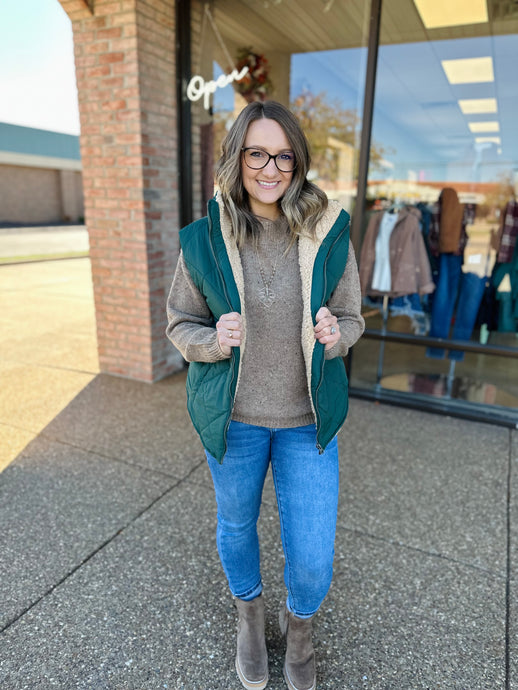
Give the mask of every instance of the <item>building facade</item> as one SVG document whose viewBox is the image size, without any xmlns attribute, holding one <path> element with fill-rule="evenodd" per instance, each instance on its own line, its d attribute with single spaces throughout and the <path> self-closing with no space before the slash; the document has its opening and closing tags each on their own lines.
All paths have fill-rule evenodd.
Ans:
<svg viewBox="0 0 518 690">
<path fill-rule="evenodd" d="M 0 224 L 17 226 L 26 224 L 71 223 L 83 222 L 84 212 L 79 138 L 75 136 L 4 123 L 0 123 L 0 188 L 2 192 L 0 199 Z"/>
<path fill-rule="evenodd" d="M 302 121 L 313 152 L 312 178 L 352 214 L 352 237 L 360 264 L 367 331 L 349 359 L 351 386 L 356 395 L 516 425 L 518 404 L 518 254 L 515 250 L 518 231 L 518 133 L 514 111 L 513 69 L 518 55 L 518 10 L 514 3 L 491 0 L 444 4 L 425 0 L 245 0 L 179 1 L 169 0 L 59 0 L 73 23 L 79 102 L 86 221 L 89 229 L 102 371 L 153 381 L 170 373 L 183 363 L 164 338 L 164 304 L 178 254 L 178 229 L 203 214 L 206 202 L 214 193 L 213 172 L 222 138 L 237 113 L 252 99 L 274 98 L 290 106 Z"/>
</svg>

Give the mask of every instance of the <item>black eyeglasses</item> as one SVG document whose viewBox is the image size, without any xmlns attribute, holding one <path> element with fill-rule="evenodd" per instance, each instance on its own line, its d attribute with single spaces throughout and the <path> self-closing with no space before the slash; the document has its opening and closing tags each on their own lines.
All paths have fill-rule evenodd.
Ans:
<svg viewBox="0 0 518 690">
<path fill-rule="evenodd" d="M 272 158 L 278 170 L 282 172 L 292 172 L 296 166 L 295 155 L 291 152 L 282 152 L 276 155 L 272 155 L 261 149 L 248 147 L 242 149 L 244 156 L 244 160 L 247 166 L 252 169 L 257 170 L 265 168 Z"/>
</svg>

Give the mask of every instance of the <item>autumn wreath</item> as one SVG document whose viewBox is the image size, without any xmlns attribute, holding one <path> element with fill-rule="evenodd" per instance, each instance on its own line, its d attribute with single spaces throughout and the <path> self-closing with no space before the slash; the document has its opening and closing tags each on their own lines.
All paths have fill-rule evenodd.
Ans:
<svg viewBox="0 0 518 690">
<path fill-rule="evenodd" d="M 269 78 L 269 64 L 265 56 L 254 52 L 248 47 L 239 50 L 237 56 L 238 61 L 236 66 L 239 72 L 245 67 L 249 68 L 248 72 L 242 79 L 235 83 L 236 89 L 247 101 L 259 100 L 264 101 L 274 86 Z"/>
</svg>

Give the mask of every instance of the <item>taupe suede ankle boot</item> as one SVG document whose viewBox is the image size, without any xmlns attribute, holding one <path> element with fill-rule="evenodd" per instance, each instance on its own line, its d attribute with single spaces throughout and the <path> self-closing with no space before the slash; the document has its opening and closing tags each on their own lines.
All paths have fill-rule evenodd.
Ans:
<svg viewBox="0 0 518 690">
<path fill-rule="evenodd" d="M 289 611 L 284 603 L 281 608 L 279 619 L 282 634 L 286 635 L 287 643 L 284 671 L 284 676 L 289 690 L 316 690 L 316 678 L 315 655 L 312 640 L 312 618 L 306 619 L 297 618 Z"/>
<path fill-rule="evenodd" d="M 261 690 L 266 687 L 268 680 L 268 662 L 264 629 L 264 602 L 262 594 L 250 601 L 245 601 L 235 598 L 235 603 L 238 613 L 237 638 L 236 671 L 243 686 L 250 690 Z"/>
</svg>

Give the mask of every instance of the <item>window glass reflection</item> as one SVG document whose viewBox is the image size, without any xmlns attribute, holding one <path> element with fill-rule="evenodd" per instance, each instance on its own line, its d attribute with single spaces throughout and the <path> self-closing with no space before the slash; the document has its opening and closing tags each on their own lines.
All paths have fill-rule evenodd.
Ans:
<svg viewBox="0 0 518 690">
<path fill-rule="evenodd" d="M 386 0 L 383 5 L 372 136 L 384 149 L 380 160 L 370 162 L 368 185 L 367 215 L 360 262 L 367 327 L 420 335 L 461 343 L 489 344 L 517 348 L 518 314 L 518 201 L 518 121 L 516 117 L 518 97 L 513 86 L 518 47 L 518 14 L 504 17 L 502 2 L 474 3 L 457 16 L 453 7 L 448 25 L 427 0 L 412 2 Z M 480 402 L 518 406 L 518 360 L 503 359 L 443 346 L 421 348 L 402 345 L 387 347 L 378 346 L 378 366 L 374 383 L 390 389 L 424 393 L 467 400 L 472 396 Z M 354 368 L 359 381 L 370 379 L 366 371 L 369 365 L 360 345 Z M 393 21 L 404 4 L 410 19 L 396 27 Z M 474 397 L 465 390 L 479 392 Z"/>
</svg>

